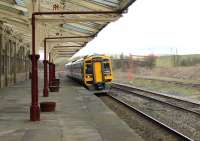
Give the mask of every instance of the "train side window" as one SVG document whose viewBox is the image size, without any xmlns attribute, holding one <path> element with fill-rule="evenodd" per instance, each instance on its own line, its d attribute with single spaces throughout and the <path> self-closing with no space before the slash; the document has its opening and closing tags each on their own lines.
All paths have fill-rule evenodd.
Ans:
<svg viewBox="0 0 200 141">
<path fill-rule="evenodd" d="M 86 64 L 86 74 L 92 74 L 92 65 L 90 64 Z"/>
<path fill-rule="evenodd" d="M 110 64 L 108 63 L 104 63 L 104 72 L 110 72 Z"/>
</svg>

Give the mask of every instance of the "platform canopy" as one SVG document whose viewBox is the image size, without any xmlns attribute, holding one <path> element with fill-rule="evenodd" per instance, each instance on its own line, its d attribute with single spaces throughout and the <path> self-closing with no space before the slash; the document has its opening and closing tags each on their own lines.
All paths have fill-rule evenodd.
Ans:
<svg viewBox="0 0 200 141">
<path fill-rule="evenodd" d="M 43 50 L 44 43 L 44 39 L 48 37 L 47 41 L 48 51 L 51 52 L 53 57 L 56 58 L 61 57 L 68 58 L 73 55 L 83 47 L 90 41 L 95 38 L 100 31 L 108 24 L 113 21 L 115 21 L 121 17 L 123 13 L 127 12 L 127 8 L 136 0 L 0 0 L 0 20 L 14 29 L 16 35 L 19 36 L 28 43 L 31 43 L 31 18 L 33 12 L 37 13 L 36 18 L 36 51 Z M 60 12 L 69 12 L 66 14 L 60 14 Z"/>
</svg>

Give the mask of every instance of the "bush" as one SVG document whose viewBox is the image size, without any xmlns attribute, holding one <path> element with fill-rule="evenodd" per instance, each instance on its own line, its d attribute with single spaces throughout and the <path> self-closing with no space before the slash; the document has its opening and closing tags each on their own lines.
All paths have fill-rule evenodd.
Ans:
<svg viewBox="0 0 200 141">
<path fill-rule="evenodd" d="M 147 67 L 151 69 L 154 67 L 155 67 L 156 63 L 156 56 L 152 55 L 148 55 L 150 56 L 145 57 L 144 62 L 146 63 L 144 63 L 146 67 Z"/>
<path fill-rule="evenodd" d="M 189 58 L 181 58 L 179 61 L 178 65 L 181 66 L 192 66 L 200 63 L 200 58 L 196 57 L 191 57 Z"/>
</svg>

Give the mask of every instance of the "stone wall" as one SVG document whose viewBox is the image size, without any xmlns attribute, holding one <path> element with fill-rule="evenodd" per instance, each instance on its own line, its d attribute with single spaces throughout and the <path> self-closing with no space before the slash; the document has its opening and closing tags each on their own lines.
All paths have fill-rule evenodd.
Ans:
<svg viewBox="0 0 200 141">
<path fill-rule="evenodd" d="M 18 82 L 18 81 L 22 81 L 28 79 L 28 74 L 30 70 L 30 63 L 31 63 L 28 57 L 28 56 L 30 53 L 30 48 L 29 44 L 23 42 L 23 39 L 19 39 L 21 38 L 19 36 L 15 36 L 14 32 L 12 28 L 5 25 L 1 22 L 0 23 L 0 88 L 6 87 Z"/>
</svg>

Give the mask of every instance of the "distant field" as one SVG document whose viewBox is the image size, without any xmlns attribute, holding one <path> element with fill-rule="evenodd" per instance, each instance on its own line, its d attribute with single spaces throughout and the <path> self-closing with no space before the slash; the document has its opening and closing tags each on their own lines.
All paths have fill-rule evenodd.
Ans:
<svg viewBox="0 0 200 141">
<path fill-rule="evenodd" d="M 156 59 L 156 66 L 161 67 L 172 67 L 174 66 L 183 64 L 183 65 L 185 64 L 186 66 L 195 64 L 199 63 L 200 65 L 200 54 L 194 54 L 192 55 L 177 55 L 165 56 L 161 56 Z"/>
<path fill-rule="evenodd" d="M 126 69 L 119 68 L 114 70 L 114 81 L 131 84 L 135 86 L 141 87 L 143 88 L 166 93 L 179 96 L 184 96 L 182 97 L 188 96 L 197 100 L 200 100 L 200 93 L 199 88 L 195 87 L 192 87 L 193 84 L 200 84 L 200 54 L 198 55 L 189 55 L 167 56 L 161 56 L 156 58 L 156 67 L 151 68 L 140 66 L 138 66 L 132 70 L 132 73 L 126 71 Z M 180 85 L 181 83 L 187 85 Z"/>
</svg>

